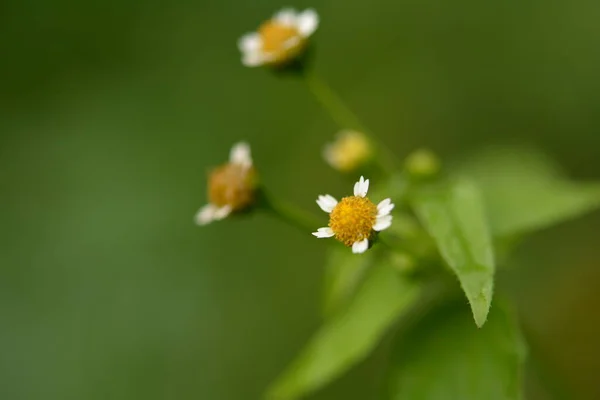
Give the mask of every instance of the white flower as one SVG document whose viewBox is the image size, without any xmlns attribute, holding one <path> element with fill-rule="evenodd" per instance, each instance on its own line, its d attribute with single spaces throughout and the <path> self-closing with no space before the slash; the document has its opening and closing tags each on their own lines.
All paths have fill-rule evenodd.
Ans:
<svg viewBox="0 0 600 400">
<path fill-rule="evenodd" d="M 377 206 L 366 197 L 369 186 L 369 180 L 361 176 L 359 181 L 354 184 L 354 196 L 345 197 L 339 202 L 333 197 L 329 195 L 320 195 L 317 200 L 319 207 L 330 215 L 329 226 L 321 228 L 311 234 L 319 238 L 334 237 L 352 249 L 353 253 L 362 253 L 369 248 L 369 241 L 375 233 L 388 228 L 392 222 L 391 210 L 395 207 L 389 198 L 380 202 Z"/>
<path fill-rule="evenodd" d="M 242 36 L 238 42 L 238 47 L 242 53 L 242 62 L 245 66 L 252 67 L 264 65 L 281 65 L 296 58 L 302 54 L 306 47 L 307 39 L 314 33 L 318 26 L 319 20 L 318 14 L 312 9 L 308 9 L 302 12 L 297 12 L 293 9 L 287 8 L 275 14 L 273 18 L 263 23 L 256 32 L 248 33 Z"/>
<path fill-rule="evenodd" d="M 249 144 L 241 142 L 236 144 L 230 149 L 229 162 L 217 168 L 210 174 L 208 183 L 209 203 L 201 208 L 195 215 L 195 222 L 199 225 L 205 225 L 213 221 L 223 219 L 235 211 L 240 211 L 246 209 L 253 203 L 256 184 L 256 172 L 253 166 Z"/>
<path fill-rule="evenodd" d="M 336 140 L 332 143 L 326 145 L 323 152 L 323 157 L 329 165 L 338 170 L 344 172 L 349 172 L 358 168 L 367 162 L 372 157 L 372 147 L 368 139 L 360 132 L 349 130 L 343 130 L 337 134 Z"/>
</svg>

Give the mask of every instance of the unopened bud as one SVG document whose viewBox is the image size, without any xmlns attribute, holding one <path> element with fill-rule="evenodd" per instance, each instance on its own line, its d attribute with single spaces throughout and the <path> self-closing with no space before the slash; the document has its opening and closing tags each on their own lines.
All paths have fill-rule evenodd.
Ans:
<svg viewBox="0 0 600 400">
<path fill-rule="evenodd" d="M 323 155 L 328 164 L 334 168 L 342 172 L 350 172 L 355 170 L 367 163 L 371 158 L 373 154 L 372 146 L 368 139 L 361 132 L 349 130 L 345 130 L 338 133 L 335 141 L 325 146 Z"/>
</svg>

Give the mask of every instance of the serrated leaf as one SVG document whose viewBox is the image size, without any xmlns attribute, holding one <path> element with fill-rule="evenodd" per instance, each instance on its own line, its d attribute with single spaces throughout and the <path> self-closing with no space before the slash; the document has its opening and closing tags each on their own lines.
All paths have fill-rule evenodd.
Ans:
<svg viewBox="0 0 600 400">
<path fill-rule="evenodd" d="M 416 194 L 412 200 L 413 208 L 426 229 L 434 239 L 443 258 L 457 276 L 470 304 L 476 324 L 480 327 L 485 323 L 492 299 L 494 272 L 495 268 L 492 241 L 479 191 L 473 184 L 465 180 L 459 180 L 442 184 L 423 186 L 416 189 Z"/>
<path fill-rule="evenodd" d="M 489 320 L 483 328 L 479 329 L 474 326 L 464 307 L 450 304 L 429 315 L 399 341 L 394 351 L 394 358 L 389 388 L 391 400 L 517 400 L 522 399 L 522 369 L 526 353 L 525 345 L 514 317 L 509 311 L 501 306 L 495 306 L 491 311 Z"/>
<path fill-rule="evenodd" d="M 358 256 L 354 254 L 346 247 L 340 245 L 331 247 L 327 255 L 327 259 L 325 265 L 325 280 L 323 300 L 323 316 L 328 317 L 346 306 L 360 285 L 368 269 L 372 264 L 374 260 L 373 252 L 367 252 Z"/>
<path fill-rule="evenodd" d="M 271 387 L 267 394 L 267 398 L 281 400 L 296 399 L 325 385 L 364 358 L 373 350 L 389 327 L 414 303 L 420 291 L 418 284 L 401 276 L 392 268 L 384 264 L 372 266 L 365 280 L 347 306 L 327 321 L 313 337 L 300 355 Z"/>
<path fill-rule="evenodd" d="M 490 223 L 494 236 L 505 236 L 524 233 L 541 229 L 581 215 L 594 209 L 600 207 L 600 182 L 582 183 L 569 181 L 555 163 L 537 150 L 520 147 L 514 148 L 497 148 L 482 152 L 460 166 L 460 173 L 474 179 L 481 188 L 488 212 Z"/>
</svg>

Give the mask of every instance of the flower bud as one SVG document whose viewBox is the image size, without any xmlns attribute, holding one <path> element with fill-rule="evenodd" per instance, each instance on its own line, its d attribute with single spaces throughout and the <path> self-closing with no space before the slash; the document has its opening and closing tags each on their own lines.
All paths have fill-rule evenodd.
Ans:
<svg viewBox="0 0 600 400">
<path fill-rule="evenodd" d="M 373 152 L 371 144 L 365 135 L 357 131 L 346 130 L 339 132 L 334 142 L 326 145 L 324 149 L 323 156 L 329 165 L 341 172 L 352 172 L 365 164 L 371 159 Z"/>
</svg>

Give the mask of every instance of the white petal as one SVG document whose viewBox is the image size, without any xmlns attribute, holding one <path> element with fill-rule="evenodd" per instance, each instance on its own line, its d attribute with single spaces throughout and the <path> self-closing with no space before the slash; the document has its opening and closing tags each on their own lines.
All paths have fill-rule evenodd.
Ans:
<svg viewBox="0 0 600 400">
<path fill-rule="evenodd" d="M 238 142 L 231 147 L 229 159 L 231 164 L 237 164 L 246 167 L 252 166 L 252 162 L 250 146 L 245 142 Z"/>
<path fill-rule="evenodd" d="M 264 55 L 261 51 L 253 51 L 251 52 L 245 52 L 242 57 L 242 63 L 244 66 L 251 67 L 255 67 L 263 65 L 266 61 Z"/>
<path fill-rule="evenodd" d="M 271 53 L 261 52 L 260 56 L 263 64 L 270 62 L 271 62 L 277 58 L 277 53 Z"/>
<path fill-rule="evenodd" d="M 232 210 L 230 206 L 226 205 L 224 206 L 216 209 L 213 213 L 213 219 L 216 220 L 221 220 L 225 218 L 230 214 Z"/>
<path fill-rule="evenodd" d="M 331 213 L 338 203 L 336 199 L 333 197 L 329 195 L 319 195 L 319 196 L 316 202 L 322 210 L 328 213 Z"/>
<path fill-rule="evenodd" d="M 197 225 L 207 225 L 215 219 L 214 214 L 217 208 L 211 204 L 207 204 L 200 209 L 196 214 L 194 218 Z"/>
<path fill-rule="evenodd" d="M 291 26 L 295 25 L 296 21 L 297 15 L 296 11 L 292 8 L 285 8 L 275 14 L 273 18 L 278 22 L 282 24 L 283 25 Z"/>
<path fill-rule="evenodd" d="M 317 232 L 313 232 L 312 235 L 316 236 L 318 238 L 326 238 L 334 236 L 334 233 L 331 228 L 327 227 L 323 227 L 325 228 L 319 228 Z"/>
<path fill-rule="evenodd" d="M 293 36 L 285 41 L 282 46 L 283 46 L 284 49 L 289 49 L 293 47 L 294 47 L 300 43 L 301 39 L 299 36 Z"/>
<path fill-rule="evenodd" d="M 363 239 L 365 240 L 355 242 L 352 246 L 352 252 L 356 254 L 362 253 L 366 251 L 368 249 L 369 243 L 368 239 Z"/>
<path fill-rule="evenodd" d="M 358 196 L 360 192 L 361 187 L 361 183 L 360 181 L 355 183 L 353 191 L 355 196 Z M 362 177 L 361 178 L 362 180 Z"/>
<path fill-rule="evenodd" d="M 297 28 L 301 35 L 305 37 L 312 35 L 317 28 L 319 23 L 319 17 L 315 10 L 311 9 L 307 9 L 298 15 L 296 19 Z"/>
<path fill-rule="evenodd" d="M 359 181 L 355 183 L 354 188 L 354 195 L 356 196 L 365 197 L 368 191 L 369 185 L 369 179 L 365 180 L 363 176 L 361 176 Z"/>
<path fill-rule="evenodd" d="M 378 210 L 379 210 L 384 207 L 385 207 L 390 204 L 391 204 L 391 199 L 389 198 L 387 198 L 383 200 L 377 205 Z"/>
<path fill-rule="evenodd" d="M 378 217 L 377 216 L 376 221 L 373 227 L 373 230 L 377 231 L 381 231 L 386 229 L 391 226 L 392 220 L 392 216 L 390 215 L 384 215 L 386 216 Z"/>
<path fill-rule="evenodd" d="M 387 215 L 389 215 L 391 211 L 395 206 L 392 202 L 391 204 L 391 200 L 392 199 L 388 198 L 380 202 L 377 207 L 378 211 L 377 217 L 381 217 Z"/>
<path fill-rule="evenodd" d="M 260 50 L 262 46 L 262 40 L 260 35 L 255 32 L 251 32 L 253 33 L 248 33 L 242 36 L 238 41 L 238 47 L 241 52 L 245 53 L 256 52 Z"/>
</svg>

